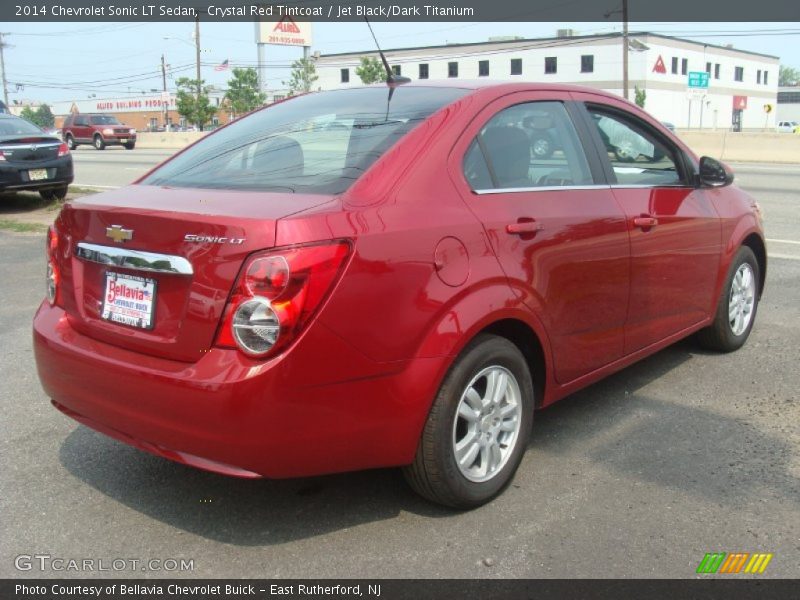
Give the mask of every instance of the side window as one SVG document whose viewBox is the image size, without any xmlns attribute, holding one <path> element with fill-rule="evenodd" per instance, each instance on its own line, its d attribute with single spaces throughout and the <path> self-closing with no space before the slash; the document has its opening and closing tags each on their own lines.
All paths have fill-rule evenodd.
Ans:
<svg viewBox="0 0 800 600">
<path fill-rule="evenodd" d="M 465 156 L 464 163 L 464 174 L 472 190 L 483 190 L 493 188 L 492 178 L 482 151 L 476 138 L 472 143 Z"/>
<path fill-rule="evenodd" d="M 75 119 L 74 125 L 77 126 L 87 126 L 88 124 L 88 120 L 86 116 L 76 116 Z"/>
<path fill-rule="evenodd" d="M 499 112 L 483 127 L 465 156 L 464 165 L 465 176 L 473 190 L 549 187 L 564 187 L 593 184 L 591 173 L 576 132 L 564 105 L 560 102 L 531 102 L 513 106 Z"/>
<path fill-rule="evenodd" d="M 592 120 L 596 127 L 619 185 L 636 185 L 653 186 L 680 185 L 682 181 L 675 157 L 675 150 L 648 131 L 645 125 L 636 123 L 635 119 L 623 117 L 611 111 L 606 111 L 600 108 L 589 106 L 588 110 Z"/>
</svg>

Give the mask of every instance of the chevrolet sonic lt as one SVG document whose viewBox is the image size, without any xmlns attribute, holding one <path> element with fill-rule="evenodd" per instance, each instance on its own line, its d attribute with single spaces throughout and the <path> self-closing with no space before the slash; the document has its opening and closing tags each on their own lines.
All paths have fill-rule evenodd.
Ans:
<svg viewBox="0 0 800 600">
<path fill-rule="evenodd" d="M 567 85 L 432 83 L 374 86 L 307 94 L 259 110 L 201 139 L 129 186 L 66 203 L 46 238 L 46 296 L 34 319 L 35 356 L 42 385 L 56 407 L 79 422 L 136 447 L 185 464 L 232 476 L 284 478 L 400 465 L 412 487 L 429 500 L 465 509 L 489 501 L 510 481 L 528 445 L 535 411 L 690 334 L 708 348 L 731 352 L 744 344 L 753 326 L 766 272 L 766 253 L 759 204 L 734 185 L 731 170 L 711 157 L 699 158 L 656 119 L 615 95 Z"/>
</svg>

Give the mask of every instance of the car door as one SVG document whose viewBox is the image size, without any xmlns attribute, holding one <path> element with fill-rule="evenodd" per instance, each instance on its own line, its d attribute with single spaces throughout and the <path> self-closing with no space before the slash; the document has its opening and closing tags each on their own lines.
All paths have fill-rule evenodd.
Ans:
<svg viewBox="0 0 800 600">
<path fill-rule="evenodd" d="M 596 146 L 606 169 L 613 193 L 625 212 L 630 233 L 631 251 L 631 294 L 625 333 L 625 353 L 631 353 L 693 326 L 708 317 L 711 307 L 715 305 L 713 295 L 719 267 L 721 244 L 721 222 L 706 192 L 696 186 L 691 163 L 680 148 L 652 124 L 630 112 L 622 102 L 588 94 L 573 96 L 584 101 L 585 113 L 593 131 Z"/>
<path fill-rule="evenodd" d="M 466 203 L 482 223 L 513 291 L 534 312 L 547 330 L 556 379 L 564 384 L 621 357 L 624 350 L 624 330 L 629 290 L 629 243 L 625 216 L 605 180 L 596 155 L 589 161 L 582 145 L 568 104 L 558 92 L 526 92 L 507 95 L 482 110 L 465 131 L 450 156 L 449 170 Z M 554 150 L 543 158 L 531 148 L 544 138 L 551 142 Z"/>
<path fill-rule="evenodd" d="M 84 115 L 76 115 L 74 121 L 73 130 L 72 128 L 74 139 L 84 142 L 90 139 L 92 137 L 89 133 L 90 128 L 89 125 L 88 117 Z"/>
</svg>

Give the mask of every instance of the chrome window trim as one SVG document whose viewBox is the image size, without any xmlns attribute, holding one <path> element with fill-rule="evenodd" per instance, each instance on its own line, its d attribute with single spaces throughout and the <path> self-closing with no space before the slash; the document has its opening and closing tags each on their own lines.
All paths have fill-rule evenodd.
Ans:
<svg viewBox="0 0 800 600">
<path fill-rule="evenodd" d="M 581 190 L 608 189 L 613 186 L 606 184 L 591 184 L 589 185 L 557 186 L 538 186 L 514 188 L 501 188 L 491 189 L 473 190 L 474 193 L 480 195 L 507 193 L 535 192 L 542 191 L 564 191 Z"/>
<path fill-rule="evenodd" d="M 667 188 L 693 188 L 689 185 L 684 183 L 679 183 L 677 184 L 612 184 L 610 187 L 613 189 L 644 189 Z"/>
<path fill-rule="evenodd" d="M 193 269 L 191 263 L 184 257 L 130 249 L 119 247 L 114 247 L 81 242 L 76 245 L 75 254 L 79 259 L 104 265 L 113 266 L 140 271 L 165 273 L 179 275 L 193 275 Z M 136 259 L 138 264 L 130 264 L 128 259 Z"/>
<path fill-rule="evenodd" d="M 32 146 L 36 146 L 37 149 L 42 148 L 48 148 L 61 146 L 62 142 L 56 141 L 51 142 L 47 142 L 35 143 L 28 143 L 11 145 L 5 144 L 0 146 L 0 150 L 10 150 L 31 149 Z"/>
<path fill-rule="evenodd" d="M 640 184 L 604 184 L 569 186 L 547 186 L 531 187 L 472 190 L 474 194 L 480 195 L 484 195 L 506 193 L 522 193 L 527 192 L 550 191 L 592 190 L 595 189 L 631 189 L 682 188 L 692 188 L 692 186 L 684 183 L 679 184 L 666 184 L 662 185 Z"/>
</svg>

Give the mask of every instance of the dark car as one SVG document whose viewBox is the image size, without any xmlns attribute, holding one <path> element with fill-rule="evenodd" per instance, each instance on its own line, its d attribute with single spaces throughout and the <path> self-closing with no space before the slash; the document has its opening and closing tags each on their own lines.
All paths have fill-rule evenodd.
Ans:
<svg viewBox="0 0 800 600">
<path fill-rule="evenodd" d="M 122 123 L 114 115 L 98 114 L 71 114 L 66 119 L 62 128 L 63 138 L 71 150 L 82 144 L 92 144 L 96 149 L 101 150 L 110 145 L 121 145 L 130 150 L 134 149 L 136 141 L 136 130 Z"/>
<path fill-rule="evenodd" d="M 56 137 L 45 133 L 38 127 L 23 119 L 10 114 L 0 114 L 0 191 L 30 190 L 39 192 L 44 199 L 61 199 L 66 196 L 68 186 L 73 180 L 73 167 L 72 158 L 66 144 Z"/>
<path fill-rule="evenodd" d="M 79 198 L 65 205 L 48 232 L 46 296 L 34 319 L 33 346 L 40 380 L 56 408 L 80 422 L 121 441 L 181 463 L 232 476 L 282 478 L 399 466 L 414 489 L 433 501 L 462 509 L 483 504 L 505 489 L 528 449 L 534 412 L 692 334 L 707 348 L 729 352 L 744 346 L 754 324 L 767 266 L 763 224 L 757 202 L 733 183 L 733 173 L 717 159 L 698 156 L 644 111 L 612 94 L 578 86 L 528 83 L 470 83 L 460 80 L 344 89 L 301 95 L 244 116 L 175 155 L 130 186 Z M 603 133 L 661 161 L 631 164 L 606 151 Z M 559 147 L 548 160 L 531 161 L 532 129 L 548 132 Z M 72 450 L 119 465 L 87 444 Z M 570 442 L 590 454 L 596 440 Z M 698 374 L 698 388 L 713 384 L 707 374 Z M 536 469 L 536 447 L 525 468 Z"/>
</svg>

